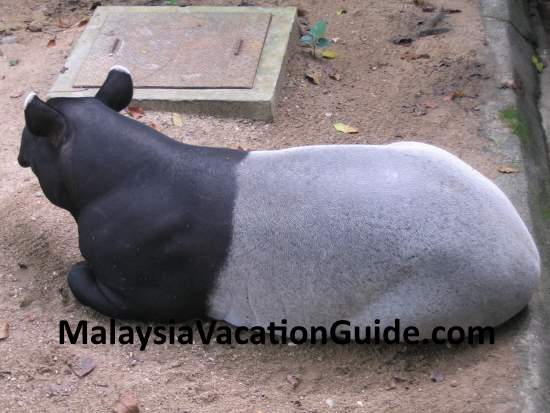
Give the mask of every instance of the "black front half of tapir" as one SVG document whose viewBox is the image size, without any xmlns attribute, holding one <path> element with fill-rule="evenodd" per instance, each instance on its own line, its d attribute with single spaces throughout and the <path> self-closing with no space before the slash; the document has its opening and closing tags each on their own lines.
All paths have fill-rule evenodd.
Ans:
<svg viewBox="0 0 550 413">
<path fill-rule="evenodd" d="M 228 149 L 199 147 L 182 144 L 132 119 L 120 115 L 117 111 L 128 104 L 129 99 L 123 104 L 106 90 L 109 80 L 132 81 L 127 74 L 112 72 L 96 98 L 53 99 L 45 103 L 36 98 L 26 107 L 26 119 L 32 118 L 36 105 L 48 105 L 66 121 L 65 136 L 57 144 L 47 137 L 34 135 L 32 129 L 20 156 L 23 167 L 29 164 L 37 175 L 45 193 L 52 202 L 69 210 L 78 223 L 80 249 L 85 261 L 74 266 L 69 273 L 68 279 L 71 290 L 79 301 L 108 316 L 117 318 L 149 321 L 186 320 L 206 316 L 208 296 L 229 252 L 232 232 L 232 214 L 236 191 L 235 167 L 247 153 Z M 40 177 L 49 169 L 42 162 L 59 162 L 55 166 L 57 173 L 45 180 Z M 57 155 L 47 160 L 42 154 L 45 141 Z M 124 92 L 124 85 L 114 82 L 117 96 Z M 57 193 L 63 193 L 65 200 L 55 199 Z M 47 185 L 57 185 L 58 189 L 51 191 Z M 62 180 L 52 184 L 52 176 Z M 26 134 L 31 129 L 27 120 Z"/>
</svg>

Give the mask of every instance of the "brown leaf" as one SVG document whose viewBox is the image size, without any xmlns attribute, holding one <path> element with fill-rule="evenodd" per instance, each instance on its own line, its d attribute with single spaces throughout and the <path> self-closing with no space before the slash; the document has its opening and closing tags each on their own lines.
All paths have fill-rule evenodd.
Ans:
<svg viewBox="0 0 550 413">
<path fill-rule="evenodd" d="M 304 77 L 312 83 L 318 85 L 320 84 L 320 77 L 321 77 L 320 73 L 313 71 L 306 71 L 304 75 L 306 76 Z"/>
<path fill-rule="evenodd" d="M 3 340 L 9 337 L 9 333 L 10 326 L 8 322 L 6 322 L 2 321 L 1 323 L 0 321 L 0 340 Z"/>
<path fill-rule="evenodd" d="M 92 358 L 88 357 L 84 357 L 78 364 L 78 366 L 73 366 L 72 369 L 75 374 L 80 378 L 84 377 L 90 373 L 95 369 L 96 365 L 95 361 Z"/>
<path fill-rule="evenodd" d="M 443 98 L 443 100 L 448 101 L 452 101 L 458 98 L 462 98 L 465 97 L 465 93 L 462 91 L 453 91 L 453 92 Z"/>
<path fill-rule="evenodd" d="M 300 381 L 301 380 L 297 377 L 293 375 L 287 375 L 286 378 L 286 380 L 292 387 L 294 389 L 299 385 Z"/>
<path fill-rule="evenodd" d="M 506 165 L 502 165 L 497 168 L 498 172 L 505 174 L 510 174 L 519 173 L 519 170 L 513 167 Z"/>
<path fill-rule="evenodd" d="M 152 122 L 151 123 L 150 121 L 149 126 L 157 131 L 160 131 L 159 127 L 156 123 Z"/>
<path fill-rule="evenodd" d="M 144 110 L 142 107 L 138 106 L 129 106 L 127 109 L 129 115 L 134 118 L 137 119 L 138 119 L 144 116 Z"/>
<path fill-rule="evenodd" d="M 49 48 L 51 48 L 55 46 L 56 44 L 56 38 L 54 38 L 56 37 L 52 38 L 48 41 L 47 46 Z"/>
<path fill-rule="evenodd" d="M 452 14 L 460 13 L 463 11 L 459 9 L 443 8 L 441 8 L 440 11 L 441 13 Z"/>
<path fill-rule="evenodd" d="M 85 17 L 87 18 L 84 18 L 78 22 L 77 26 L 80 27 L 87 25 L 89 21 L 89 17 Z"/>
<path fill-rule="evenodd" d="M 139 413 L 139 403 L 137 399 L 133 395 L 126 393 L 120 395 L 118 399 L 112 407 L 112 413 Z"/>
</svg>

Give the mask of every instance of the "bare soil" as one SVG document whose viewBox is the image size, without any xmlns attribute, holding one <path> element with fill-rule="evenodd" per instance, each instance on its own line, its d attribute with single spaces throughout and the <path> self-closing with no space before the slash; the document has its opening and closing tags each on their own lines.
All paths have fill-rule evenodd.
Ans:
<svg viewBox="0 0 550 413">
<path fill-rule="evenodd" d="M 0 412 L 108 412 L 120 393 L 129 392 L 139 399 L 141 411 L 160 412 L 386 412 L 518 412 L 519 364 L 513 350 L 514 326 L 498 330 L 496 345 L 424 346 L 311 346 L 264 345 L 229 346 L 196 344 L 185 346 L 153 345 L 141 353 L 137 345 L 59 345 L 58 320 L 87 320 L 92 324 L 108 325 L 108 320 L 76 302 L 67 287 L 66 271 L 81 258 L 77 246 L 76 227 L 69 214 L 48 203 L 30 170 L 20 168 L 16 162 L 23 123 L 22 101 L 31 89 L 44 98 L 83 28 L 74 24 L 92 13 L 90 0 L 0 1 L 0 37 L 15 34 L 17 43 L 0 45 L 0 110 L 2 122 L 2 144 L 0 160 L 0 319 L 11 323 L 10 337 L 0 342 Z M 390 39 L 416 32 L 428 24 L 435 13 L 425 13 L 410 0 L 256 1 L 256 5 L 298 5 L 311 25 L 319 18 L 328 18 L 330 37 L 339 39 L 332 49 L 338 53 L 336 60 L 315 59 L 298 46 L 291 53 L 274 124 L 182 114 L 183 127 L 174 126 L 171 113 L 147 112 L 140 121 L 151 124 L 172 137 L 188 143 L 249 149 L 269 149 L 300 145 L 358 143 L 381 144 L 404 139 L 432 143 L 449 150 L 491 178 L 503 160 L 494 155 L 490 142 L 479 136 L 480 110 L 486 90 L 495 86 L 476 0 L 433 1 L 434 5 L 462 10 L 446 16 L 439 26 L 451 29 L 448 33 L 418 38 L 409 47 L 392 43 Z M 92 357 L 97 368 L 81 379 L 71 369 L 86 357 Z M 360 129 L 353 135 L 339 133 L 331 126 L 339 121 Z M 313 84 L 303 77 L 306 70 L 320 73 L 320 85 Z M 193 5 L 208 4 L 236 5 L 238 1 L 192 1 Z M 161 2 L 129 1 L 124 4 L 156 4 Z M 53 35 L 56 39 L 54 47 L 46 47 Z M 325 400 L 332 399 L 335 404 L 330 408 Z M 8 65 L 12 59 L 19 59 L 15 66 Z M 342 80 L 330 78 L 338 72 Z M 102 1 L 103 5 L 123 2 Z M 433 373 L 442 380 L 432 381 Z M 336 15 L 341 8 L 348 13 Z"/>
</svg>

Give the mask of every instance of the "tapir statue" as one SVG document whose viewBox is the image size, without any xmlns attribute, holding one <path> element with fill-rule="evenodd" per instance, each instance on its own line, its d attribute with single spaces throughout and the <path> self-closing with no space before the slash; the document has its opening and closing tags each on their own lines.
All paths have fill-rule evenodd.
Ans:
<svg viewBox="0 0 550 413">
<path fill-rule="evenodd" d="M 213 318 L 238 326 L 263 326 L 286 318 L 288 326 L 329 326 L 337 320 L 349 320 L 352 325 L 392 324 L 397 317 L 403 325 L 416 326 L 424 337 L 436 326 L 497 326 L 525 308 L 540 278 L 540 259 L 534 240 L 512 204 L 496 185 L 453 155 L 434 146 L 409 141 L 383 145 L 323 145 L 264 151 L 245 151 L 183 144 L 119 112 L 132 102 L 133 82 L 129 70 L 115 65 L 94 97 L 41 99 L 31 92 L 24 105 L 25 122 L 18 161 L 22 167 L 31 167 L 47 199 L 70 212 L 78 224 L 79 248 L 85 261 L 76 263 L 68 273 L 69 286 L 78 301 L 112 318 L 155 321 Z"/>
</svg>

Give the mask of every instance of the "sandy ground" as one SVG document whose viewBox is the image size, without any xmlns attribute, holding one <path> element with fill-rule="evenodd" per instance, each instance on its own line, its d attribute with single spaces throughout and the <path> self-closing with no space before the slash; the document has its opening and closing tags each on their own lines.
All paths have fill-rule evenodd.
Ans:
<svg viewBox="0 0 550 413">
<path fill-rule="evenodd" d="M 408 412 L 517 412 L 519 376 L 518 361 L 513 351 L 514 328 L 499 329 L 495 346 L 423 346 L 225 346 L 221 345 L 151 346 L 143 353 L 135 346 L 59 345 L 58 320 L 88 320 L 93 324 L 107 324 L 107 319 L 75 302 L 67 287 L 66 272 L 80 258 L 74 222 L 68 214 L 50 204 L 42 195 L 37 181 L 29 169 L 21 169 L 16 162 L 23 122 L 22 102 L 27 91 L 34 90 L 44 97 L 63 66 L 65 59 L 83 27 L 60 29 L 59 25 L 72 25 L 90 13 L 91 1 L 1 1 L 0 9 L 0 37 L 12 32 L 17 38 L 16 44 L 0 44 L 0 109 L 2 145 L 0 155 L 0 319 L 11 323 L 10 337 L 0 342 L 0 412 L 107 412 L 121 392 L 129 392 L 139 399 L 141 411 L 160 412 L 380 412 L 385 411 Z M 259 149 L 326 143 L 382 143 L 412 139 L 437 144 L 464 159 L 489 177 L 494 177 L 502 160 L 494 157 L 490 143 L 479 136 L 479 108 L 486 90 L 494 86 L 476 0 L 437 1 L 433 3 L 462 10 L 447 16 L 441 26 L 451 28 L 449 33 L 417 39 L 410 47 L 395 45 L 388 40 L 428 24 L 434 13 L 424 13 L 409 0 L 257 1 L 258 5 L 298 5 L 311 24 L 323 16 L 329 20 L 329 36 L 340 40 L 333 46 L 339 57 L 331 61 L 314 59 L 298 47 L 291 54 L 274 124 L 183 115 L 183 127 L 174 126 L 171 114 L 147 112 L 141 121 L 152 124 L 177 140 L 198 144 Z M 95 360 L 96 369 L 84 378 L 77 377 L 72 369 L 86 356 Z M 360 129 L 356 135 L 340 134 L 331 125 L 338 120 Z M 321 73 L 320 85 L 311 84 L 303 75 L 308 69 Z M 26 30 L 33 19 L 40 30 L 36 33 Z M 238 1 L 208 1 L 209 4 L 238 4 Z M 55 31 L 56 46 L 45 47 Z M 429 54 L 427 58 L 409 60 L 406 56 Z M 430 377 L 435 373 L 444 380 L 433 382 Z M 338 81 L 329 77 L 336 72 L 343 77 Z M 15 67 L 8 64 L 12 59 L 20 59 Z M 336 403 L 332 408 L 325 403 L 328 398 Z M 347 14 L 336 15 L 338 9 L 346 9 Z M 208 3 L 194 0 L 193 5 Z"/>
</svg>

